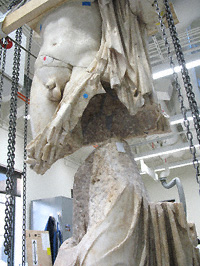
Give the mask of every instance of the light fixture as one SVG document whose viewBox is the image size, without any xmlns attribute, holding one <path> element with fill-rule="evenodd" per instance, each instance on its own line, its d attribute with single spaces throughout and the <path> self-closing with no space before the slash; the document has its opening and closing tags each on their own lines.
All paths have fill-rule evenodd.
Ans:
<svg viewBox="0 0 200 266">
<path fill-rule="evenodd" d="M 191 162 L 180 164 L 175 165 L 171 166 L 169 166 L 169 170 L 170 169 L 180 168 L 185 166 L 192 165 L 193 164 L 192 160 Z M 158 168 L 156 172 L 158 172 L 159 169 Z"/>
<path fill-rule="evenodd" d="M 185 122 L 184 121 L 184 120 L 182 117 L 181 119 L 173 120 L 175 121 L 170 121 L 170 125 L 175 125 L 181 123 Z M 194 119 L 191 117 L 187 117 L 188 122 L 189 121 L 192 121 Z"/>
<path fill-rule="evenodd" d="M 171 69 L 167 69 L 162 71 L 157 72 L 152 75 L 154 80 L 167 76 L 168 76 L 173 74 L 173 70 Z M 186 64 L 186 68 L 189 69 L 199 66 L 200 66 L 200 59 L 193 61 Z M 174 70 L 176 73 L 180 72 L 182 67 L 180 66 L 178 66 L 174 68 Z"/>
<path fill-rule="evenodd" d="M 165 151 L 151 154 L 146 155 L 134 158 L 136 160 L 134 161 L 139 161 L 139 160 L 152 158 L 164 155 L 175 153 L 181 151 L 188 150 L 189 148 L 189 146 L 187 146 L 185 147 L 179 148 Z M 194 144 L 195 148 L 199 147 L 199 145 L 195 145 Z"/>
<path fill-rule="evenodd" d="M 182 163 L 175 165 L 173 165 L 168 167 L 169 169 L 173 169 L 180 168 L 186 166 L 191 165 L 194 163 L 192 162 L 186 162 L 188 163 L 184 163 L 180 164 Z M 154 172 L 161 172 L 167 170 L 164 168 L 158 168 L 160 169 L 155 169 Z M 145 175 L 147 173 L 145 172 L 140 172 L 141 175 Z"/>
<path fill-rule="evenodd" d="M 173 165 L 168 167 L 169 169 L 173 169 L 180 168 L 185 166 L 192 165 L 193 164 L 192 160 L 191 162 L 184 163 L 180 164 L 182 163 L 175 165 Z M 155 172 L 160 172 L 165 170 L 165 168 L 158 168 L 160 169 L 155 169 Z"/>
</svg>

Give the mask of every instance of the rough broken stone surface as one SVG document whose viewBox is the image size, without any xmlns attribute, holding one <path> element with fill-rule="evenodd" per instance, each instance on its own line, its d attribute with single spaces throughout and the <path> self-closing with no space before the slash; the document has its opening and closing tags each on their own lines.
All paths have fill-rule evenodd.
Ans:
<svg viewBox="0 0 200 266">
<path fill-rule="evenodd" d="M 178 203 L 151 203 L 148 198 L 146 191 L 132 154 L 127 143 L 118 139 L 113 139 L 104 143 L 92 153 L 78 170 L 75 176 L 74 185 L 74 198 L 73 237 L 65 241 L 61 247 L 56 261 L 54 266 L 73 266 L 115 266 L 119 265 L 136 266 L 187 266 L 191 265 L 200 266 L 200 258 L 198 249 L 196 248 L 197 242 L 197 238 L 195 234 L 195 229 L 187 223 L 182 204 Z M 116 142 L 123 142 L 125 152 L 119 152 L 117 148 Z"/>
<path fill-rule="evenodd" d="M 128 110 L 120 101 L 117 96 L 115 92 L 110 89 L 107 93 L 103 94 L 99 94 L 93 97 L 90 101 L 88 105 L 83 113 L 81 120 L 81 127 L 83 138 L 83 143 L 84 145 L 97 143 L 102 142 L 110 138 L 116 137 L 120 138 L 125 139 L 136 137 L 145 137 L 154 133 L 159 134 L 165 133 L 170 130 L 166 119 L 161 113 L 160 108 L 157 104 L 152 101 L 148 97 L 144 104 L 138 111 L 136 115 L 130 115 Z"/>
</svg>

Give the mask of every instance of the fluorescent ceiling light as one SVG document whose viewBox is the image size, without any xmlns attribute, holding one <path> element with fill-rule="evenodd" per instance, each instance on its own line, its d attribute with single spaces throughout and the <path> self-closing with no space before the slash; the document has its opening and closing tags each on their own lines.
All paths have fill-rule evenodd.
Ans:
<svg viewBox="0 0 200 266">
<path fill-rule="evenodd" d="M 186 166 L 191 165 L 194 163 L 192 162 L 187 162 L 189 163 L 184 163 L 171 166 L 169 166 L 169 169 L 173 169 L 180 168 Z M 167 170 L 164 168 L 158 168 L 160 169 L 155 169 L 154 172 L 159 172 Z M 140 172 L 141 176 L 142 175 L 148 174 L 145 172 Z"/>
<path fill-rule="evenodd" d="M 184 118 L 180 118 L 180 119 L 170 121 L 170 125 L 175 125 L 176 124 L 183 123 L 184 122 Z M 187 119 L 189 121 L 193 121 L 193 117 L 192 116 L 188 116 Z M 199 116 L 200 118 L 200 115 Z"/>
<path fill-rule="evenodd" d="M 176 165 L 170 166 L 169 165 L 169 169 L 171 169 L 180 168 L 186 166 L 191 165 L 194 163 L 192 161 L 187 163 L 182 163 L 181 165 L 181 163 Z M 166 169 L 164 168 L 159 168 L 161 169 L 156 169 L 155 172 L 158 172 L 163 171 Z"/>
<path fill-rule="evenodd" d="M 192 162 L 187 162 L 189 163 L 177 164 L 179 165 L 170 166 L 169 169 L 171 169 L 180 168 L 186 166 L 191 165 L 194 163 Z"/>
<path fill-rule="evenodd" d="M 167 69 L 162 71 L 157 72 L 152 75 L 154 80 L 167 76 L 168 76 L 173 74 L 173 70 L 171 69 Z M 199 66 L 200 66 L 200 59 L 193 61 L 186 64 L 186 68 L 189 69 Z M 176 73 L 180 72 L 182 67 L 180 66 L 178 66 L 174 68 L 174 70 Z"/>
<path fill-rule="evenodd" d="M 178 149 L 174 149 L 162 152 L 155 153 L 147 155 L 142 156 L 140 157 L 136 157 L 135 160 L 136 161 L 144 159 L 147 159 L 156 157 L 169 154 L 175 153 L 181 151 L 188 150 L 189 148 L 189 146 L 185 147 L 179 148 Z M 195 148 L 199 147 L 199 145 L 195 145 Z"/>
<path fill-rule="evenodd" d="M 174 125 L 177 124 L 185 122 L 184 121 L 184 119 L 182 118 L 177 120 L 171 121 L 170 120 L 170 125 Z M 191 117 L 187 117 L 187 120 L 191 121 L 194 119 Z"/>
</svg>

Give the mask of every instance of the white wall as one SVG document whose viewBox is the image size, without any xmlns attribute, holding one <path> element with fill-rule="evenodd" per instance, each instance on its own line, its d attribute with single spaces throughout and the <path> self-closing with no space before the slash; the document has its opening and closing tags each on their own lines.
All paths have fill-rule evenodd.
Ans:
<svg viewBox="0 0 200 266">
<path fill-rule="evenodd" d="M 192 222 L 195 223 L 198 235 L 200 238 L 200 202 L 199 187 L 197 183 L 196 182 L 195 175 L 195 171 L 193 167 L 194 166 L 185 166 L 185 167 L 174 169 L 172 169 L 170 175 L 167 179 L 167 181 L 169 181 L 173 178 L 175 177 L 179 177 L 182 183 L 184 190 L 186 199 L 187 209 L 187 218 L 188 222 Z M 148 190 L 151 201 L 158 201 L 174 199 L 178 202 L 179 202 L 178 192 L 176 186 L 171 189 L 166 189 L 162 186 L 160 182 L 158 182 L 154 181 L 151 177 L 144 175 L 143 180 L 147 189 Z"/>
<path fill-rule="evenodd" d="M 8 134 L 7 127 L 5 124 L 2 129 L 1 127 L 0 130 L 0 164 L 7 166 L 7 154 L 8 138 Z M 18 135 L 17 136 L 16 141 L 16 145 L 15 162 L 15 169 L 19 171 L 22 171 L 23 167 L 23 138 Z"/>
<path fill-rule="evenodd" d="M 73 188 L 73 178 L 75 173 L 78 166 L 68 161 L 66 167 L 64 160 L 59 160 L 61 161 L 56 162 L 50 170 L 48 170 L 46 174 L 42 176 L 39 176 L 28 167 L 27 172 L 27 222 L 27 229 L 29 229 L 30 217 L 30 204 L 31 200 L 37 199 L 48 198 L 58 196 L 62 196 L 71 197 L 71 188 Z M 15 264 L 20 265 L 21 261 L 22 247 L 21 249 L 22 243 L 22 198 L 17 198 L 16 221 L 17 221 L 15 225 L 16 232 L 15 251 L 16 249 L 15 258 Z M 3 128 L 0 128 L 0 164 L 7 167 L 7 157 L 8 135 L 7 126 L 4 124 Z M 16 141 L 15 162 L 15 169 L 22 172 L 23 168 L 23 147 L 24 147 L 22 135 L 17 135 Z M 5 215 L 2 212 L 0 215 Z"/>
<path fill-rule="evenodd" d="M 27 199 L 28 207 L 30 207 L 30 204 L 31 200 L 41 199 L 54 197 L 59 196 L 63 196 L 71 198 L 71 190 L 73 187 L 73 181 L 75 173 L 77 170 L 78 166 L 72 163 L 69 163 L 69 166 L 66 166 L 65 161 L 66 160 L 62 159 L 58 161 L 43 175 L 39 175 L 29 168 L 27 172 Z M 30 215 L 30 210 L 28 211 L 29 215 Z M 30 218 L 29 216 L 29 220 L 30 222 Z"/>
<path fill-rule="evenodd" d="M 27 229 L 29 228 L 30 218 L 30 204 L 31 200 L 60 196 L 71 197 L 71 190 L 73 187 L 73 181 L 74 175 L 77 170 L 78 166 L 70 161 L 66 163 L 64 159 L 58 161 L 42 176 L 37 174 L 32 170 L 28 166 L 27 173 Z M 7 164 L 7 143 L 8 133 L 6 129 L 0 128 L 0 164 L 6 166 Z M 17 136 L 16 142 L 15 165 L 15 169 L 19 171 L 23 171 L 23 136 Z"/>
</svg>

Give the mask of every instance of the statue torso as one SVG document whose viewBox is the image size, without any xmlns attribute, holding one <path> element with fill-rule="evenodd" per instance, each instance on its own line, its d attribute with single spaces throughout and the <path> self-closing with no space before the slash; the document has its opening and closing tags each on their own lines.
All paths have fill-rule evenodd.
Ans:
<svg viewBox="0 0 200 266">
<path fill-rule="evenodd" d="M 86 67 L 91 63 L 100 47 L 101 35 L 101 18 L 97 2 L 91 2 L 91 6 L 84 6 L 81 1 L 70 1 L 66 3 L 49 14 L 42 20 L 40 24 L 42 41 L 42 46 L 40 51 L 40 55 L 47 55 L 65 62 L 73 66 Z"/>
</svg>

